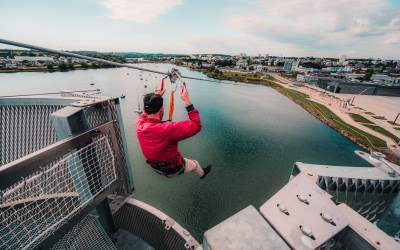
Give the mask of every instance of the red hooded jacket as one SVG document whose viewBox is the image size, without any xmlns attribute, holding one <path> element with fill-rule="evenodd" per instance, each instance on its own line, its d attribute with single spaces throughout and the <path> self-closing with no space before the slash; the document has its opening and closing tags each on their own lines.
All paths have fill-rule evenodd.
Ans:
<svg viewBox="0 0 400 250">
<path fill-rule="evenodd" d="M 143 154 L 147 160 L 153 163 L 169 162 L 171 167 L 177 166 L 182 164 L 181 158 L 182 158 L 181 154 L 178 149 L 178 142 L 193 136 L 200 132 L 202 126 L 200 120 L 199 112 L 192 105 L 186 106 L 190 120 L 181 121 L 179 122 L 169 122 L 161 121 L 156 119 L 148 118 L 148 116 L 145 112 L 136 120 L 135 125 L 137 135 Z"/>
</svg>

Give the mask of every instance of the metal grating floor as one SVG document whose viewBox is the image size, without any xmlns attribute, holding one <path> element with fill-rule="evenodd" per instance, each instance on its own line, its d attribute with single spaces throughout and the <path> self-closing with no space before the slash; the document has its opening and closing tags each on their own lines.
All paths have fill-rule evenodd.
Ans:
<svg viewBox="0 0 400 250">
<path fill-rule="evenodd" d="M 77 249 L 116 249 L 113 243 L 107 234 L 102 227 L 99 221 L 93 216 L 87 215 L 84 219 L 71 230 L 51 248 L 54 249 Z"/>
</svg>

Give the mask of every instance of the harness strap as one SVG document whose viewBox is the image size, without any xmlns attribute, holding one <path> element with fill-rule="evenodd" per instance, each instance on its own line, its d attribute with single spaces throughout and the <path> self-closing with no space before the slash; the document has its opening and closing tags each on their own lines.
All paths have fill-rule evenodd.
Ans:
<svg viewBox="0 0 400 250">
<path fill-rule="evenodd" d="M 171 97 L 170 101 L 169 114 L 169 120 L 167 121 L 172 121 L 172 118 L 174 110 L 174 92 L 175 91 L 171 90 Z"/>
<path fill-rule="evenodd" d="M 186 85 L 185 81 L 184 83 L 183 81 L 183 85 L 181 93 L 183 93 L 184 90 L 187 90 Z"/>
<path fill-rule="evenodd" d="M 183 157 L 182 158 L 182 163 L 183 164 L 172 167 L 167 167 L 171 165 L 171 163 L 167 162 L 156 163 L 146 160 L 147 163 L 152 167 L 154 171 L 158 173 L 166 176 L 171 174 L 175 174 L 179 171 L 179 175 L 183 174 L 185 169 L 185 163 L 186 163 Z"/>
</svg>

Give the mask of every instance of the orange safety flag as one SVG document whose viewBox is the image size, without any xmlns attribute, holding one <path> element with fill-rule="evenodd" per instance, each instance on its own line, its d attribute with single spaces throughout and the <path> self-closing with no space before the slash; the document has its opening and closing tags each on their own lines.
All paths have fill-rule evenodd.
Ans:
<svg viewBox="0 0 400 250">
<path fill-rule="evenodd" d="M 169 116 L 169 121 L 172 121 L 172 118 L 174 110 L 174 92 L 175 91 L 171 90 L 171 97 L 170 101 Z"/>
</svg>

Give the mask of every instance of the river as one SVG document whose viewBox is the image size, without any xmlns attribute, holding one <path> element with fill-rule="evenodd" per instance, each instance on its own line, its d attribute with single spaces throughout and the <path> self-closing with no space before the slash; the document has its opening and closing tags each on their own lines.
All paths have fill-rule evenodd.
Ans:
<svg viewBox="0 0 400 250">
<path fill-rule="evenodd" d="M 141 100 L 144 93 L 161 85 L 161 76 L 124 68 L 110 68 L 69 71 L 70 72 L 40 72 L 6 73 L 0 74 L 0 95 L 24 94 L 50 92 L 64 90 L 79 90 L 100 88 L 104 96 L 120 96 L 123 92 L 127 97 L 120 100 L 135 186 L 135 190 L 132 197 L 147 203 L 161 210 L 179 223 L 201 242 L 203 233 L 220 222 L 249 205 L 253 205 L 258 208 L 283 186 L 287 183 L 293 164 L 297 161 L 308 163 L 355 166 L 363 166 L 367 165 L 352 152 L 359 147 L 320 121 L 286 97 L 269 87 L 251 84 L 236 85 L 207 82 L 193 80 L 186 82 L 192 103 L 199 110 L 203 129 L 199 134 L 180 143 L 179 148 L 185 157 L 198 160 L 203 167 L 212 162 L 213 168 L 210 174 L 202 181 L 192 173 L 169 179 L 155 174 L 146 163 L 139 146 L 134 127 L 134 122 L 138 115 L 134 111 L 137 105 L 137 95 Z M 187 119 L 187 113 L 181 100 L 176 93 L 174 121 Z M 173 66 L 166 64 L 143 64 L 142 66 L 164 71 Z M 205 78 L 201 73 L 179 68 L 183 75 Z M 170 94 L 168 83 L 164 101 L 167 119 Z M 90 86 L 89 82 L 94 82 L 96 86 Z"/>
</svg>

